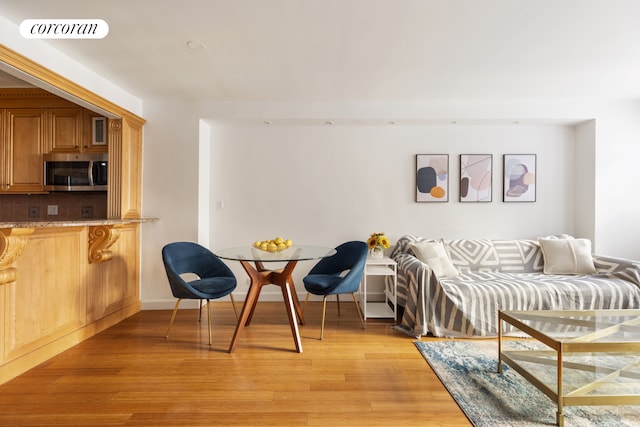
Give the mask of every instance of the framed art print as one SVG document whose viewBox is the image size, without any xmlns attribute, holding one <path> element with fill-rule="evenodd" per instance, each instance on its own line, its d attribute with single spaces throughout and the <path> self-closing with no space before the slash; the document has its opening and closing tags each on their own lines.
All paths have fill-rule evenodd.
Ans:
<svg viewBox="0 0 640 427">
<path fill-rule="evenodd" d="M 448 154 L 416 154 L 416 202 L 448 202 L 449 196 L 449 158 Z"/>
<path fill-rule="evenodd" d="M 492 176 L 493 170 L 491 154 L 460 154 L 460 202 L 492 202 Z"/>
<path fill-rule="evenodd" d="M 503 202 L 536 202 L 536 183 L 537 179 L 536 162 L 536 154 L 505 154 L 503 159 L 504 167 L 503 171 L 504 175 L 503 182 Z"/>
</svg>

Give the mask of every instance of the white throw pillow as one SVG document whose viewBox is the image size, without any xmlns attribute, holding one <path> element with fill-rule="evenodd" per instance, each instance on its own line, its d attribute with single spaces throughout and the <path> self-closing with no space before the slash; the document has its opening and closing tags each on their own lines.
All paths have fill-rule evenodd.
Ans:
<svg viewBox="0 0 640 427">
<path fill-rule="evenodd" d="M 593 260 L 591 253 L 591 242 L 587 239 L 553 239 L 543 238 L 538 240 L 544 257 L 544 274 L 592 274 L 597 272 Z"/>
<path fill-rule="evenodd" d="M 419 260 L 427 264 L 434 272 L 438 277 L 445 278 L 451 278 L 459 276 L 459 272 L 451 262 L 447 252 L 442 242 L 443 241 L 423 241 L 425 242 L 414 243 L 410 245 L 414 253 Z"/>
</svg>

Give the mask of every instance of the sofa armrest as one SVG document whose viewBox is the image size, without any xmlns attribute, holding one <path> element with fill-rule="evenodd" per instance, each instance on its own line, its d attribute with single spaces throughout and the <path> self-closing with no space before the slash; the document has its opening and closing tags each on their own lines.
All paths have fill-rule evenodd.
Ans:
<svg viewBox="0 0 640 427">
<path fill-rule="evenodd" d="M 437 288 L 439 280 L 431 268 L 413 255 L 406 253 L 396 253 L 393 258 L 397 263 L 397 292 L 396 296 L 398 306 L 403 307 L 402 316 L 398 321 L 399 329 L 414 337 L 419 337 L 428 334 L 428 323 L 433 313 L 433 305 L 432 290 Z"/>
<path fill-rule="evenodd" d="M 593 255 L 594 264 L 597 270 L 598 274 L 606 275 L 612 277 L 620 278 L 631 282 L 640 287 L 640 262 L 622 258 L 609 256 Z"/>
<path fill-rule="evenodd" d="M 417 263 L 419 260 L 413 255 L 406 253 L 397 253 L 393 258 L 397 265 L 397 296 L 396 294 L 397 304 L 404 307 L 406 305 L 407 297 L 410 291 L 410 286 L 417 286 L 418 282 L 416 278 L 424 274 L 419 269 L 423 267 Z"/>
</svg>

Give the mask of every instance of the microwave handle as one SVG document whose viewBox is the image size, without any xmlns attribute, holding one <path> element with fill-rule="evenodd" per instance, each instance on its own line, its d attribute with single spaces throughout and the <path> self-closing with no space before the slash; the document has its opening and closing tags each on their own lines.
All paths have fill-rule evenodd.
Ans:
<svg viewBox="0 0 640 427">
<path fill-rule="evenodd" d="M 93 172 L 93 161 L 89 161 L 88 164 L 88 169 L 87 173 L 88 177 L 89 185 L 92 186 L 94 185 Z"/>
</svg>

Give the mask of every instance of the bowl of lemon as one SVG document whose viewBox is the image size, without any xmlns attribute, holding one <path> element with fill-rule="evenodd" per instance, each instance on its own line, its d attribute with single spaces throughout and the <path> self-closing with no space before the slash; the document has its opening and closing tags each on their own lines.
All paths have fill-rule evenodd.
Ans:
<svg viewBox="0 0 640 427">
<path fill-rule="evenodd" d="M 253 246 L 258 249 L 269 252 L 279 252 L 285 250 L 291 246 L 292 246 L 293 242 L 291 239 L 284 239 L 281 237 L 276 237 L 275 239 L 256 241 L 254 242 Z"/>
</svg>

